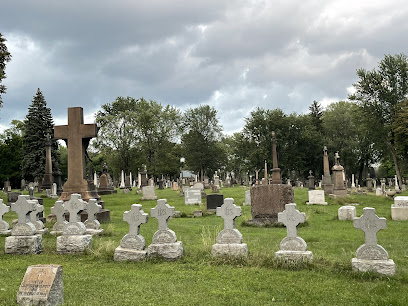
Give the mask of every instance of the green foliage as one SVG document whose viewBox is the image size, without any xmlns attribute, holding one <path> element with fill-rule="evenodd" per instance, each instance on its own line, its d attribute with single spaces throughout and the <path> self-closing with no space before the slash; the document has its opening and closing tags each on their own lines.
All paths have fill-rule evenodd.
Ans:
<svg viewBox="0 0 408 306">
<path fill-rule="evenodd" d="M 54 124 L 50 108 L 48 108 L 44 97 L 39 87 L 33 99 L 32 103 L 29 107 L 24 123 L 22 146 L 23 153 L 22 168 L 22 177 L 30 181 L 36 179 L 41 180 L 45 171 L 45 151 L 47 139 L 46 138 L 48 133 L 51 137 L 51 149 L 53 172 L 57 172 L 59 167 L 58 143 L 53 137 L 53 128 Z"/>
<path fill-rule="evenodd" d="M 6 63 L 10 61 L 11 59 L 11 55 L 8 51 L 6 44 L 5 45 L 6 40 L 2 35 L 0 32 L 0 107 L 2 107 L 2 99 L 1 94 L 6 93 L 6 86 L 1 84 L 2 80 L 6 78 L 5 67 L 6 69 Z"/>
<path fill-rule="evenodd" d="M 20 167 L 22 160 L 22 139 L 20 125 L 21 121 L 13 120 L 10 128 L 5 130 L 0 136 L 0 182 L 3 183 L 7 180 L 10 180 L 11 186 L 15 188 L 20 187 L 21 173 Z"/>
</svg>

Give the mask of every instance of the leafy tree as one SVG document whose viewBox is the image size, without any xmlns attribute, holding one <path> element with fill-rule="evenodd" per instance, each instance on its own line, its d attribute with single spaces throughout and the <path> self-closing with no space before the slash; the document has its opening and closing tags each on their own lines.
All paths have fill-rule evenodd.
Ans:
<svg viewBox="0 0 408 306">
<path fill-rule="evenodd" d="M 22 145 L 22 140 L 21 121 L 13 120 L 10 128 L 5 130 L 0 136 L 0 180 L 3 184 L 9 178 L 12 187 L 16 188 L 20 186 L 21 173 L 22 151 L 21 149 Z"/>
<path fill-rule="evenodd" d="M 316 101 L 312 101 L 314 102 L 309 106 L 309 116 L 311 117 L 312 121 L 312 123 L 318 131 L 321 131 L 322 123 L 323 109 L 321 105 L 321 104 Z"/>
<path fill-rule="evenodd" d="M 53 128 L 54 124 L 50 108 L 48 108 L 44 97 L 39 87 L 36 94 L 33 98 L 32 103 L 29 107 L 24 123 L 24 131 L 22 141 L 22 149 L 24 153 L 22 163 L 22 174 L 25 179 L 30 180 L 41 180 L 45 172 L 45 165 L 46 155 L 45 151 L 47 139 L 46 138 L 48 133 L 51 137 L 51 152 L 53 168 L 53 172 L 58 171 L 59 156 L 58 151 L 58 143 L 53 137 Z"/>
<path fill-rule="evenodd" d="M 6 86 L 1 84 L 2 80 L 6 78 L 5 67 L 6 67 L 6 63 L 10 61 L 11 59 L 11 55 L 8 51 L 7 47 L 5 44 L 6 40 L 2 35 L 0 32 L 0 108 L 2 105 L 2 99 L 1 94 L 6 93 Z"/>
<path fill-rule="evenodd" d="M 375 135 L 373 139 L 376 146 L 383 154 L 389 153 L 393 160 L 395 168 L 399 181 L 401 181 L 402 175 L 400 165 L 400 161 L 397 152 L 395 121 L 402 102 L 407 99 L 408 89 L 408 60 L 406 55 L 402 54 L 395 55 L 387 55 L 380 62 L 377 70 L 368 71 L 364 69 L 358 69 L 357 74 L 359 78 L 358 82 L 354 86 L 357 92 L 349 98 L 358 102 L 361 106 L 371 125 L 371 129 Z"/>
</svg>

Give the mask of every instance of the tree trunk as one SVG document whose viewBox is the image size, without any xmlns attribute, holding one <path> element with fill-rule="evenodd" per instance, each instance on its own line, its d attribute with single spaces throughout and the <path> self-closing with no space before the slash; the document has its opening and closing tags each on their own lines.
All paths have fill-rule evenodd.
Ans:
<svg viewBox="0 0 408 306">
<path fill-rule="evenodd" d="M 396 175 L 397 173 L 398 185 L 401 190 L 402 184 L 402 176 L 400 171 L 400 167 L 398 165 L 398 160 L 396 152 L 394 147 L 390 144 L 389 143 L 390 152 L 391 150 L 391 155 L 392 155 L 395 167 Z"/>
</svg>

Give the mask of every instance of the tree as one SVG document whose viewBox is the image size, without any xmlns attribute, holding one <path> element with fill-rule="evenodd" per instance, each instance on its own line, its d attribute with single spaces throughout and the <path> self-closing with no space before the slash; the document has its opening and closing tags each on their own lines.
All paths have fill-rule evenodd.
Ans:
<svg viewBox="0 0 408 306">
<path fill-rule="evenodd" d="M 6 40 L 2 35 L 0 32 L 0 107 L 2 107 L 2 99 L 1 94 L 6 93 L 6 86 L 1 84 L 2 80 L 6 78 L 5 67 L 6 67 L 6 63 L 10 61 L 11 59 L 11 55 L 8 51 L 7 47 L 5 44 Z"/>
<path fill-rule="evenodd" d="M 22 138 L 21 121 L 16 120 L 12 120 L 10 128 L 5 130 L 0 136 L 0 180 L 3 184 L 5 180 L 10 180 L 11 185 L 15 188 L 20 186 L 21 173 L 22 151 L 21 149 L 22 145 Z"/>
<path fill-rule="evenodd" d="M 395 55 L 387 55 L 380 62 L 377 70 L 368 71 L 364 69 L 358 69 L 357 72 L 359 79 L 357 83 L 353 84 L 356 90 L 356 94 L 350 95 L 350 99 L 358 102 L 363 109 L 365 115 L 369 120 L 373 133 L 375 133 L 374 142 L 375 146 L 385 155 L 387 151 L 392 157 L 397 175 L 401 183 L 402 176 L 400 162 L 397 151 L 395 124 L 396 117 L 403 101 L 407 98 L 408 90 L 408 60 L 406 55 L 401 54 Z"/>
<path fill-rule="evenodd" d="M 59 157 L 57 141 L 53 137 L 53 130 L 54 124 L 50 108 L 48 108 L 44 97 L 39 87 L 36 94 L 33 98 L 32 103 L 29 107 L 28 112 L 24 121 L 24 132 L 22 140 L 22 149 L 24 153 L 22 163 L 22 174 L 24 179 L 31 180 L 41 180 L 45 172 L 45 165 L 46 155 L 45 151 L 47 140 L 47 134 L 51 135 L 51 152 L 53 168 L 54 173 L 58 171 Z"/>
</svg>

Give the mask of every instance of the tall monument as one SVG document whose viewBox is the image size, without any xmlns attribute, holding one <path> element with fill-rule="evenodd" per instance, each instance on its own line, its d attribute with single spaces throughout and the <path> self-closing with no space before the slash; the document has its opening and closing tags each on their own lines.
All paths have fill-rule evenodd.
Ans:
<svg viewBox="0 0 408 306">
<path fill-rule="evenodd" d="M 52 185 L 54 181 L 53 179 L 52 168 L 51 144 L 51 138 L 50 134 L 47 133 L 46 138 L 46 154 L 45 173 L 43 179 L 41 188 L 44 190 L 47 189 L 51 189 Z"/>
<path fill-rule="evenodd" d="M 344 182 L 344 178 L 343 174 L 344 168 L 340 164 L 340 160 L 339 162 L 340 157 L 337 151 L 335 154 L 335 164 L 332 168 L 333 177 L 334 185 L 333 195 L 337 197 L 347 197 L 349 196 L 345 187 Z"/>
<path fill-rule="evenodd" d="M 323 189 L 325 194 L 332 194 L 334 185 L 333 186 L 332 179 L 330 173 L 329 162 L 328 157 L 327 148 L 328 147 L 324 146 L 324 153 L 323 160 L 324 172 L 322 186 Z"/>
<path fill-rule="evenodd" d="M 280 169 L 278 166 L 277 154 L 276 147 L 276 136 L 274 131 L 272 131 L 272 150 L 273 162 L 272 177 L 272 184 L 282 184 L 281 174 L 280 173 Z"/>
</svg>

